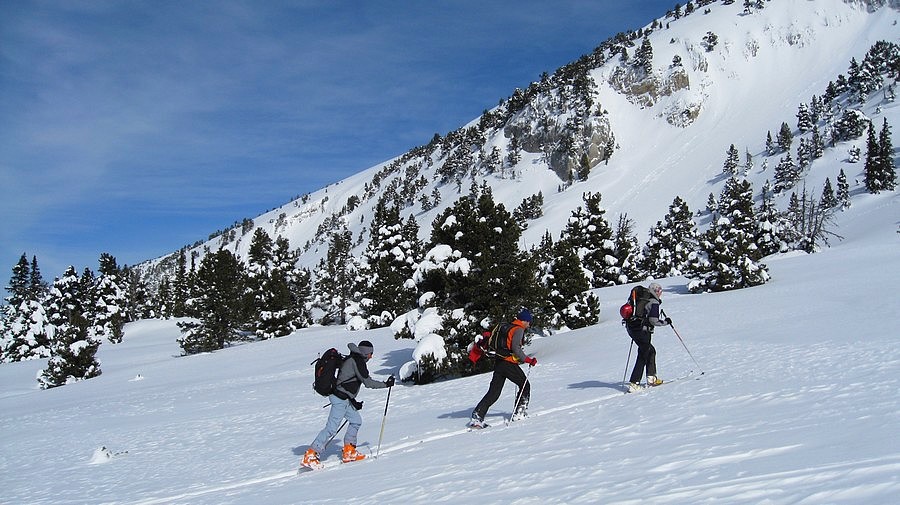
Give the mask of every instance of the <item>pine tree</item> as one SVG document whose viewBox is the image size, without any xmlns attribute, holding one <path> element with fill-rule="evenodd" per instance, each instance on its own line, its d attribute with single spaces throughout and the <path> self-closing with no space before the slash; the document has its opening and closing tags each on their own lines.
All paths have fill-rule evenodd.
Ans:
<svg viewBox="0 0 900 505">
<path fill-rule="evenodd" d="M 33 256 L 32 259 L 30 272 L 29 291 L 29 297 L 33 300 L 41 300 L 45 298 L 49 290 L 49 286 L 44 280 L 41 273 L 36 256 Z"/>
<path fill-rule="evenodd" d="M 191 301 L 191 310 L 198 314 L 199 322 L 190 321 L 177 323 L 183 336 L 177 341 L 186 355 L 223 349 L 232 342 L 243 338 L 239 332 L 247 322 L 252 305 L 249 299 L 247 288 L 247 275 L 244 266 L 234 254 L 224 248 L 214 253 L 208 253 L 203 259 L 197 271 L 195 287 L 197 295 Z"/>
<path fill-rule="evenodd" d="M 770 156 L 776 154 L 777 151 L 775 147 L 775 144 L 772 137 L 771 131 L 767 132 L 767 137 L 765 143 L 766 151 Z"/>
<path fill-rule="evenodd" d="M 406 287 L 406 282 L 412 278 L 414 265 L 420 259 L 421 245 L 418 236 L 418 226 L 414 219 L 408 220 L 405 225 L 401 220 L 399 207 L 389 205 L 383 199 L 377 203 L 370 229 L 369 244 L 363 254 L 363 260 L 360 272 L 360 305 L 369 327 L 381 327 L 389 324 L 398 316 L 414 308 L 415 304 L 415 292 Z"/>
<path fill-rule="evenodd" d="M 601 206 L 601 193 L 585 193 L 583 197 L 584 207 L 580 206 L 573 211 L 565 228 L 562 232 L 560 241 L 575 250 L 581 260 L 592 288 L 611 286 L 616 284 L 618 279 L 617 259 L 614 255 L 614 244 L 612 240 L 612 230 L 604 215 L 606 211 Z"/>
<path fill-rule="evenodd" d="M 49 356 L 49 338 L 47 334 L 47 324 L 45 310 L 43 304 L 45 297 L 43 282 L 34 257 L 30 268 L 24 252 L 19 261 L 12 269 L 12 276 L 6 289 L 9 294 L 5 299 L 8 303 L 1 307 L 2 313 L 0 320 L 0 362 L 11 362 L 42 358 Z"/>
<path fill-rule="evenodd" d="M 810 130 L 813 126 L 813 121 L 807 104 L 800 104 L 797 115 L 798 121 L 798 130 L 801 132 L 805 132 Z"/>
<path fill-rule="evenodd" d="M 825 208 L 831 209 L 835 208 L 840 204 L 835 194 L 830 178 L 826 177 L 825 181 L 821 200 L 822 204 Z"/>
<path fill-rule="evenodd" d="M 709 269 L 701 274 L 700 279 L 690 285 L 691 291 L 723 291 L 759 285 L 764 283 L 770 278 L 766 266 L 758 261 L 762 254 L 755 242 L 757 225 L 752 204 L 752 187 L 748 181 L 731 178 L 727 183 L 720 198 L 719 217 L 708 230 L 701 243 L 709 262 Z"/>
<path fill-rule="evenodd" d="M 787 153 L 789 152 L 792 144 L 793 138 L 793 134 L 788 124 L 783 122 L 777 136 L 777 144 L 780 150 Z"/>
<path fill-rule="evenodd" d="M 576 253 L 570 248 L 559 243 L 552 249 L 555 251 L 544 276 L 544 281 L 549 294 L 548 299 L 552 312 L 549 323 L 553 326 L 559 328 L 566 327 L 572 329 L 579 328 L 596 323 L 599 318 L 599 310 L 594 311 L 595 304 L 591 299 L 596 297 L 588 291 L 589 285 Z M 599 309 L 599 301 L 595 305 Z"/>
<path fill-rule="evenodd" d="M 520 251 L 518 245 L 521 231 L 512 216 L 501 203 L 496 203 L 488 185 L 484 186 L 459 199 L 434 220 L 431 235 L 423 260 L 418 264 L 414 276 L 419 294 L 429 294 L 427 306 L 437 310 L 444 322 L 439 332 L 443 337 L 448 358 L 441 368 L 448 373 L 472 373 L 459 366 L 472 334 L 482 331 L 483 322 L 499 322 L 516 314 L 521 306 L 531 307 L 537 321 L 547 310 L 547 296 L 537 281 L 538 267 L 533 257 Z"/>
<path fill-rule="evenodd" d="M 70 266 L 59 280 L 55 281 L 49 294 L 47 314 L 48 321 L 52 326 L 49 336 L 51 344 L 50 358 L 47 367 L 38 378 L 41 388 L 47 389 L 98 376 L 102 373 L 99 363 L 95 357 L 101 341 L 90 332 L 91 325 L 83 301 L 90 298 L 84 293 L 85 285 L 84 280 L 87 276 L 78 277 L 74 268 Z"/>
<path fill-rule="evenodd" d="M 882 128 L 879 135 L 878 148 L 879 152 L 878 157 L 878 164 L 881 177 L 881 185 L 884 190 L 889 191 L 893 191 L 896 186 L 896 169 L 893 160 L 893 151 L 890 128 L 886 118 L 884 118 Z"/>
<path fill-rule="evenodd" d="M 624 284 L 638 280 L 645 277 L 640 267 L 641 261 L 641 254 L 637 238 L 634 233 L 634 222 L 627 217 L 627 213 L 619 216 L 613 238 L 614 246 L 613 251 L 613 255 L 618 261 L 616 265 L 618 272 L 617 284 Z"/>
<path fill-rule="evenodd" d="M 295 268 L 297 256 L 290 248 L 289 241 L 283 237 L 279 237 L 273 242 L 270 236 L 263 229 L 256 229 L 248 254 L 248 288 L 251 295 L 253 308 L 252 325 L 254 335 L 260 339 L 276 338 L 287 335 L 309 324 L 308 312 L 305 307 L 306 297 L 297 289 L 303 284 L 297 277 L 303 274 Z"/>
<path fill-rule="evenodd" d="M 842 210 L 849 208 L 851 204 L 849 192 L 849 185 L 843 169 L 841 169 L 837 181 L 837 191 L 836 196 Z"/>
<path fill-rule="evenodd" d="M 658 221 L 650 231 L 650 236 L 644 248 L 642 267 L 648 276 L 655 278 L 684 275 L 691 273 L 691 265 L 695 258 L 698 247 L 698 235 L 691 211 L 684 200 L 676 196 L 669 208 L 668 212 L 663 221 Z"/>
<path fill-rule="evenodd" d="M 790 244 L 795 242 L 796 238 L 791 224 L 787 219 L 784 213 L 780 212 L 775 205 L 773 192 L 770 184 L 767 180 L 761 191 L 760 198 L 760 206 L 756 213 L 757 229 L 756 242 L 762 257 L 776 253 L 789 251 Z"/>
<path fill-rule="evenodd" d="M 347 323 L 347 309 L 350 305 L 357 287 L 355 282 L 358 276 L 359 266 L 356 260 L 351 254 L 351 250 L 353 242 L 351 232 L 344 227 L 331 233 L 327 255 L 319 261 L 315 271 L 315 305 L 325 313 L 319 321 L 323 324 L 330 324 L 336 322 L 342 325 Z"/>
<path fill-rule="evenodd" d="M 186 249 L 181 249 L 178 254 L 176 261 L 175 277 L 172 286 L 172 296 L 171 313 L 172 317 L 183 317 L 189 315 L 189 311 L 187 303 L 193 288 L 190 281 L 190 276 L 187 267 Z"/>
<path fill-rule="evenodd" d="M 152 301 L 146 281 L 141 276 L 139 271 L 126 265 L 122 269 L 121 273 L 123 277 L 126 302 L 125 321 L 133 321 L 156 317 L 152 305 Z"/>
<path fill-rule="evenodd" d="M 167 319 L 172 317 L 172 287 L 168 275 L 163 275 L 158 285 L 156 294 L 153 298 L 153 305 L 156 317 Z"/>
<path fill-rule="evenodd" d="M 738 173 L 739 159 L 739 154 L 734 144 L 731 144 L 726 154 L 726 159 L 723 168 L 723 173 L 730 175 L 735 175 Z"/>
<path fill-rule="evenodd" d="M 107 253 L 102 253 L 99 260 L 99 270 L 100 276 L 97 280 L 95 289 L 96 303 L 93 320 L 94 334 L 101 339 L 105 337 L 112 343 L 121 343 L 124 336 L 124 325 L 127 321 L 125 313 L 127 306 L 126 294 L 121 285 L 120 271 L 115 257 Z"/>
<path fill-rule="evenodd" d="M 776 167 L 774 177 L 775 181 L 774 190 L 776 194 L 780 193 L 789 189 L 793 188 L 800 179 L 800 170 L 794 163 L 790 153 L 787 153 L 785 157 L 781 158 L 780 162 Z"/>
<path fill-rule="evenodd" d="M 653 49 L 649 38 L 645 37 L 642 42 L 640 47 L 635 51 L 635 55 L 632 61 L 633 67 L 639 69 L 645 76 L 652 73 L 652 69 Z"/>
</svg>

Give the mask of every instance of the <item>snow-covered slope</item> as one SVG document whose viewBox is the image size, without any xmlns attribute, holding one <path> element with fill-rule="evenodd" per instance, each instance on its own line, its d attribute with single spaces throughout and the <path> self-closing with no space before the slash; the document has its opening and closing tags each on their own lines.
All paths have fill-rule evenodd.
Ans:
<svg viewBox="0 0 900 505">
<path fill-rule="evenodd" d="M 542 192 L 545 201 L 544 216 L 531 222 L 523 234 L 523 247 L 537 244 L 548 229 L 556 238 L 585 192 L 600 192 L 611 223 L 621 213 L 633 220 L 640 243 L 646 242 L 648 229 L 663 217 L 676 195 L 682 197 L 693 210 L 703 210 L 710 192 L 718 196 L 725 181 L 722 170 L 728 148 L 734 143 L 744 161 L 745 152 L 753 155 L 753 168 L 747 176 L 757 195 L 783 154 L 767 156 L 765 149 L 766 134 L 776 135 L 783 121 L 796 129 L 798 106 L 824 94 L 828 82 L 847 72 L 852 57 L 861 60 L 874 42 L 881 40 L 897 42 L 898 9 L 887 6 L 875 9 L 860 2 L 833 0 L 801 2 L 779 0 L 765 3 L 766 8 L 746 14 L 740 1 L 727 5 L 715 2 L 677 20 L 659 13 L 660 26 L 648 36 L 653 48 L 653 75 L 626 95 L 613 77 L 622 65 L 617 56 L 603 55 L 608 61 L 591 72 L 596 85 L 593 104 L 605 111 L 618 147 L 609 161 L 595 164 L 587 181 L 577 182 L 560 193 L 559 188 L 565 186 L 540 153 L 523 152 L 521 162 L 502 174 L 478 175 L 476 182 L 487 181 L 496 199 L 512 210 L 526 197 Z M 255 227 L 289 239 L 293 247 L 302 248 L 301 266 L 313 267 L 327 250 L 327 230 L 342 222 L 361 240 L 358 255 L 368 240 L 367 228 L 374 204 L 395 179 L 401 185 L 421 176 L 428 182 L 415 195 L 441 193 L 441 205 L 424 212 L 419 202 L 402 210 L 403 218 L 411 214 L 419 221 L 421 238 L 428 239 L 434 217 L 463 194 L 467 194 L 472 179 L 442 185 L 435 170 L 446 162 L 446 153 L 438 152 L 431 160 L 411 154 L 409 160 L 390 172 L 392 159 L 255 218 L 250 226 L 233 230 L 192 248 L 199 256 L 223 246 L 246 258 Z M 862 163 L 846 164 L 850 147 L 857 144 L 865 152 L 865 137 L 830 148 L 803 174 L 808 191 L 818 198 L 826 176 L 834 183 L 842 167 L 851 183 L 861 181 Z M 886 117 L 891 125 L 899 124 L 896 105 L 887 104 L 879 93 L 861 109 L 878 127 Z M 488 130 L 482 151 L 489 152 L 496 146 L 505 154 L 509 141 L 503 128 Z M 140 266 L 153 280 L 175 263 L 158 258 Z M 650 83 L 670 83 L 680 71 L 679 84 L 639 94 Z M 703 48 L 703 38 L 711 31 L 719 40 L 712 52 Z M 690 121 L 673 121 L 681 112 L 690 113 Z M 681 57 L 681 67 L 673 67 L 673 57 Z M 556 123 L 565 123 L 567 117 L 558 115 Z M 778 202 L 785 209 L 787 193 Z M 477 125 L 478 118 L 460 128 Z"/>
<path fill-rule="evenodd" d="M 664 305 L 698 366 L 668 327 L 655 334 L 661 376 L 667 379 L 694 372 L 693 378 L 628 396 L 620 388 L 630 344 L 614 313 L 628 287 L 599 289 L 605 308 L 602 324 L 535 340 L 529 349 L 540 361 L 530 372 L 533 391 L 530 419 L 504 427 L 516 390 L 511 384 L 488 414 L 495 427 L 470 434 L 462 428 L 487 386 L 488 374 L 424 386 L 394 386 L 385 419 L 385 390 L 365 390 L 361 450 L 374 453 L 385 421 L 379 459 L 296 476 L 300 455 L 325 422 L 324 400 L 311 390 L 311 360 L 325 348 L 369 338 L 376 346 L 371 373 L 384 378 L 410 359 L 415 342 L 394 340 L 387 329 L 351 333 L 336 327 L 306 329 L 288 337 L 230 348 L 213 354 L 179 357 L 175 322 L 146 321 L 127 325 L 124 344 L 101 346 L 102 377 L 42 392 L 33 377 L 45 364 L 33 361 L 0 366 L 0 486 L 3 503 L 544 503 L 889 503 L 900 494 L 900 355 L 895 320 L 900 311 L 897 195 L 864 196 L 841 244 L 816 255 L 795 254 L 768 259 L 775 280 L 761 287 L 717 294 L 687 295 L 684 279 L 664 279 Z M 329 464 L 338 460 L 338 445 L 334 442 L 327 453 Z"/>
</svg>

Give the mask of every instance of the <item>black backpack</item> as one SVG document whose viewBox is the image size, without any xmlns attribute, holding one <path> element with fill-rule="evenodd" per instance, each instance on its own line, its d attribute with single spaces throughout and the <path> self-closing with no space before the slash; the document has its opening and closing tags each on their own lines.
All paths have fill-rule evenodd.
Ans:
<svg viewBox="0 0 900 505">
<path fill-rule="evenodd" d="M 314 366 L 314 376 L 313 389 L 321 395 L 326 397 L 333 393 L 337 383 L 337 374 L 346 357 L 340 353 L 334 348 L 330 348 L 310 364 Z"/>
<path fill-rule="evenodd" d="M 512 351 L 509 347 L 509 341 L 508 337 L 510 331 L 513 327 L 512 323 L 504 322 L 497 325 L 492 332 L 487 342 L 487 348 L 488 352 L 501 357 L 507 357 L 512 355 Z"/>
<path fill-rule="evenodd" d="M 633 328 L 642 326 L 644 322 L 644 316 L 647 303 L 651 300 L 652 295 L 648 288 L 638 285 L 632 289 L 626 302 L 620 308 L 620 314 L 623 324 Z"/>
</svg>

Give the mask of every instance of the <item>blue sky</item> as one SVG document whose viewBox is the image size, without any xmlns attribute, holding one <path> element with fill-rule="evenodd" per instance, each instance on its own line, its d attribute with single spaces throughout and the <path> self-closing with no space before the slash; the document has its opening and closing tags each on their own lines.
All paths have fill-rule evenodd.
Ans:
<svg viewBox="0 0 900 505">
<path fill-rule="evenodd" d="M 100 253 L 107 252 L 129 266 L 176 250 L 246 218 L 250 218 L 428 142 L 434 134 L 453 131 L 532 81 L 590 51 L 614 33 L 640 28 L 676 5 L 672 0 L 572 1 L 290 1 L 46 1 L 0 0 L 0 216 L 0 283 L 5 286 L 21 253 L 36 257 L 48 282 L 70 265 L 96 270 Z"/>
</svg>

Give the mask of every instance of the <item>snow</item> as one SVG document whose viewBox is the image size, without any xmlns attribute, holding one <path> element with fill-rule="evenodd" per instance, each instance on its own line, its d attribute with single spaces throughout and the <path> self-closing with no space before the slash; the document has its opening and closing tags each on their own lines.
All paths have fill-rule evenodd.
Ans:
<svg viewBox="0 0 900 505">
<path fill-rule="evenodd" d="M 890 503 L 900 494 L 900 347 L 896 339 L 900 252 L 896 230 L 898 195 L 884 194 L 859 201 L 840 244 L 813 255 L 783 254 L 766 259 L 775 280 L 760 287 L 716 294 L 689 295 L 683 278 L 662 279 L 664 307 L 699 367 L 669 328 L 660 328 L 655 336 L 661 378 L 670 379 L 695 371 L 693 377 L 634 394 L 623 394 L 621 384 L 629 343 L 615 312 L 630 288 L 626 285 L 596 290 L 605 308 L 600 325 L 535 339 L 528 349 L 540 362 L 529 372 L 533 390 L 529 419 L 506 426 L 516 391 L 510 383 L 488 414 L 491 429 L 468 433 L 463 425 L 488 386 L 489 374 L 422 386 L 395 385 L 385 417 L 386 390 L 365 390 L 360 450 L 374 455 L 384 418 L 384 435 L 378 459 L 349 465 L 337 465 L 338 447 L 334 441 L 325 455 L 333 465 L 320 473 L 295 474 L 300 455 L 325 423 L 324 399 L 311 390 L 313 358 L 322 350 L 368 339 L 376 346 L 369 370 L 382 380 L 412 358 L 415 340 L 394 340 L 390 328 L 353 333 L 338 327 L 308 328 L 283 338 L 229 348 L 215 353 L 179 358 L 176 321 L 144 321 L 127 325 L 123 343 L 100 345 L 103 376 L 42 392 L 32 377 L 45 365 L 37 360 L 0 366 L 0 469 L 4 503 L 67 503 L 503 503 Z"/>
<path fill-rule="evenodd" d="M 661 327 L 654 336 L 661 378 L 692 377 L 628 396 L 621 388 L 630 343 L 616 314 L 632 285 L 595 290 L 603 306 L 599 325 L 535 338 L 526 350 L 540 361 L 529 373 L 533 388 L 529 419 L 506 426 L 516 391 L 510 383 L 487 415 L 492 428 L 470 434 L 463 426 L 488 386 L 490 374 L 420 386 L 399 384 L 391 390 L 365 390 L 360 450 L 379 459 L 340 466 L 337 441 L 326 452 L 329 469 L 296 476 L 299 458 L 325 423 L 327 401 L 312 391 L 312 360 L 323 350 L 369 339 L 376 347 L 369 369 L 376 378 L 407 375 L 417 345 L 432 347 L 422 312 L 412 311 L 394 323 L 415 330 L 420 340 L 394 339 L 392 328 L 354 332 L 342 327 L 310 327 L 289 336 L 187 357 L 180 357 L 178 321 L 141 321 L 127 325 L 122 344 L 101 343 L 102 376 L 44 391 L 35 380 L 47 362 L 38 360 L 0 365 L 0 501 L 7 503 L 131 503 L 136 504 L 379 503 L 828 504 L 894 503 L 900 495 L 900 345 L 896 339 L 900 277 L 900 193 L 870 195 L 855 186 L 851 208 L 837 215 L 835 231 L 843 237 L 814 256 L 793 252 L 764 259 L 772 279 L 762 286 L 717 294 L 688 295 L 688 278 L 658 279 L 664 288 L 663 306 L 679 333 Z M 523 153 L 519 180 L 492 181 L 494 198 L 514 207 L 524 196 L 543 191 L 545 216 L 529 224 L 520 245 L 538 244 L 546 229 L 558 235 L 586 192 L 601 192 L 608 220 L 626 211 L 640 233 L 662 218 L 676 194 L 698 211 L 725 182 L 720 176 L 729 144 L 756 156 L 750 178 L 757 193 L 779 157 L 761 158 L 766 131 L 794 122 L 798 105 L 818 94 L 878 39 L 896 40 L 897 11 L 884 8 L 870 15 L 863 7 L 834 0 L 799 2 L 769 1 L 754 25 L 736 21 L 740 1 L 728 8 L 716 3 L 709 15 L 695 13 L 652 35 L 655 68 L 662 69 L 679 53 L 694 79 L 691 89 L 644 109 L 604 86 L 597 99 L 609 113 L 621 148 L 608 164 L 595 167 L 589 180 L 558 193 L 559 180 L 533 154 Z M 323 219 L 364 186 L 381 164 L 330 187 L 331 194 L 315 193 L 302 209 L 291 209 L 293 243 L 304 243 Z M 854 141 L 829 149 L 805 176 L 810 191 L 843 168 L 850 180 L 861 179 L 862 163 L 845 163 Z M 863 111 L 878 124 L 887 116 L 896 141 L 900 123 L 897 103 L 870 103 Z M 683 129 L 659 119 L 671 107 L 702 106 L 696 122 Z M 444 245 L 429 252 L 432 268 L 466 268 L 466 260 Z M 707 30 L 720 36 L 716 51 L 708 53 L 698 45 Z M 258 225 L 272 229 L 282 208 L 258 218 Z M 458 195 L 442 187 L 442 202 L 449 205 Z M 429 224 L 441 208 L 416 217 Z"/>
</svg>

